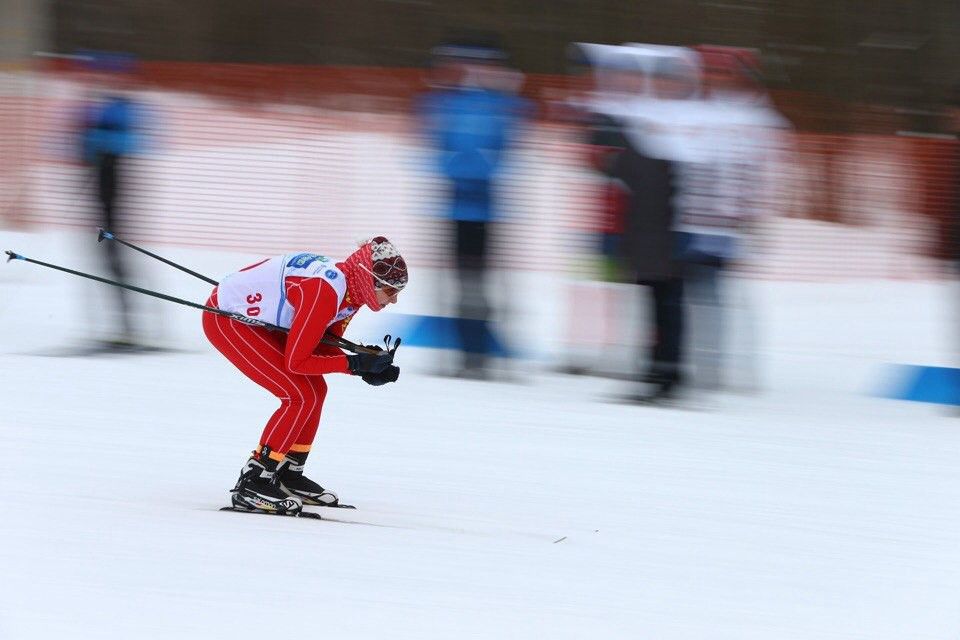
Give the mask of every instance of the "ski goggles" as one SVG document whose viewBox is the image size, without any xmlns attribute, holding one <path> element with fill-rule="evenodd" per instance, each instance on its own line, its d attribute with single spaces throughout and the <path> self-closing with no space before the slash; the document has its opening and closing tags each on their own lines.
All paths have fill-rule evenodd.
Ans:
<svg viewBox="0 0 960 640">
<path fill-rule="evenodd" d="M 402 290 L 407 284 L 408 280 L 408 273 L 406 264 L 403 258 L 398 255 L 378 260 L 373 264 L 372 271 L 361 265 L 361 267 L 373 277 L 376 289 L 392 289 L 398 292 Z"/>
</svg>

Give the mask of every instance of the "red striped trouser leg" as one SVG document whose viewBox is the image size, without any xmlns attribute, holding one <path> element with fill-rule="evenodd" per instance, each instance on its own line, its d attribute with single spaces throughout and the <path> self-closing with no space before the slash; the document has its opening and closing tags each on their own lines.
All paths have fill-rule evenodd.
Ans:
<svg viewBox="0 0 960 640">
<path fill-rule="evenodd" d="M 249 378 L 280 399 L 281 405 L 268 421 L 263 431 L 260 442 L 269 446 L 274 457 L 280 460 L 296 441 L 301 432 L 311 428 L 315 432 L 326 389 L 321 376 L 306 376 L 289 372 L 285 366 L 284 358 L 285 336 L 279 333 L 247 325 L 216 314 L 205 313 L 203 320 L 204 331 L 209 341 L 235 366 Z M 216 293 L 207 303 L 216 306 Z"/>
<path fill-rule="evenodd" d="M 302 452 L 306 452 L 310 451 L 311 447 L 319 426 L 323 402 L 326 394 L 327 388 L 326 382 L 322 376 L 312 376 L 311 378 L 320 401 L 316 409 L 308 418 L 305 422 L 293 445 L 292 450 Z"/>
</svg>

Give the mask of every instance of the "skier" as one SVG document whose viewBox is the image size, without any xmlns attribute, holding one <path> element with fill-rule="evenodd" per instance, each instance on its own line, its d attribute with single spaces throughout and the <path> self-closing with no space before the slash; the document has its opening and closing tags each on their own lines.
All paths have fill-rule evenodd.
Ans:
<svg viewBox="0 0 960 640">
<path fill-rule="evenodd" d="M 300 513 L 302 505 L 341 506 L 336 495 L 304 476 L 303 469 L 319 424 L 327 387 L 323 376 L 332 372 L 359 375 L 366 383 L 377 386 L 398 380 L 399 368 L 393 364 L 393 349 L 371 348 L 371 353 L 348 355 L 337 348 L 320 342 L 325 333 L 341 336 L 354 314 L 364 305 L 377 312 L 395 301 L 409 279 L 406 264 L 394 245 L 383 236 L 365 242 L 342 262 L 311 253 L 288 254 L 264 260 L 225 277 L 212 293 L 207 305 L 253 317 L 290 329 L 288 334 L 249 325 L 214 313 L 204 313 L 203 328 L 208 340 L 240 371 L 281 400 L 281 406 L 266 423 L 257 448 L 247 462 L 231 492 L 234 509 L 292 515 Z"/>
</svg>

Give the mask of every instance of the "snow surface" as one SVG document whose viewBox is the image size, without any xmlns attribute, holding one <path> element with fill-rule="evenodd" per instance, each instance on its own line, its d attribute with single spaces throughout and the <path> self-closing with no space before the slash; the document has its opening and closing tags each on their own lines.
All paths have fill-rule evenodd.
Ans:
<svg viewBox="0 0 960 640">
<path fill-rule="evenodd" d="M 531 337 L 533 359 L 515 366 L 516 383 L 466 381 L 427 375 L 432 362 L 424 350 L 402 347 L 399 384 L 373 389 L 345 376 L 329 376 L 331 389 L 308 472 L 360 509 L 322 512 L 338 523 L 217 512 L 275 403 L 204 343 L 197 313 L 163 303 L 143 308 L 162 314 L 164 325 L 154 338 L 182 349 L 154 355 L 71 358 L 41 356 L 85 336 L 105 299 L 99 286 L 18 261 L 0 268 L 0 345 L 3 514 L 0 523 L 0 639 L 81 638 L 242 638 L 277 633 L 305 638 L 367 638 L 948 639 L 960 635 L 960 419 L 941 408 L 871 398 L 886 362 L 948 363 L 953 339 L 947 285 L 881 282 L 834 284 L 751 283 L 751 300 L 758 319 L 762 391 L 754 395 L 717 394 L 682 409 L 627 407 L 606 400 L 622 389 L 616 381 L 547 373 L 561 333 L 555 283 L 518 282 L 531 306 L 519 317 L 515 332 Z M 0 233 L 3 246 L 33 257 L 83 268 L 97 265 L 73 235 Z M 139 282 L 201 301 L 207 286 L 145 261 Z M 155 249 L 219 278 L 248 257 L 167 248 Z M 349 337 L 370 341 L 392 318 L 368 314 L 351 325 Z M 398 313 L 424 313 L 429 294 L 412 286 Z"/>
</svg>

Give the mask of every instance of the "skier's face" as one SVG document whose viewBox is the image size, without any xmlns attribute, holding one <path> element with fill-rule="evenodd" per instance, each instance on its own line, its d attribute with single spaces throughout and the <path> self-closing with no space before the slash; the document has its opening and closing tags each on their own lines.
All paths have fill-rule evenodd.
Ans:
<svg viewBox="0 0 960 640">
<path fill-rule="evenodd" d="M 383 308 L 391 304 L 396 304 L 399 293 L 399 290 L 392 287 L 383 287 L 375 290 L 378 304 Z"/>
</svg>

